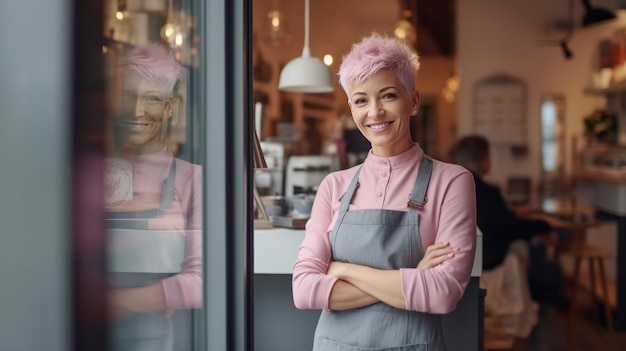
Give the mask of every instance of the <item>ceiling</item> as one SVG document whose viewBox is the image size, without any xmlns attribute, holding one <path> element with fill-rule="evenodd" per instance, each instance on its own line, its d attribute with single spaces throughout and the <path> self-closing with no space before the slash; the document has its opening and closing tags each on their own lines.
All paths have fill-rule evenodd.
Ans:
<svg viewBox="0 0 626 351">
<path fill-rule="evenodd" d="M 417 30 L 416 48 L 421 56 L 456 56 L 456 44 L 456 0 L 350 0 L 327 0 L 313 3 L 314 7 L 311 13 L 312 18 L 321 9 L 329 12 L 331 8 L 333 13 L 328 13 L 322 18 L 317 18 L 314 23 L 332 22 L 328 23 L 327 27 L 342 28 L 347 22 L 355 26 L 374 28 L 380 28 L 391 24 L 387 21 L 391 18 L 400 18 L 403 11 L 395 12 L 401 9 L 410 10 L 410 17 L 407 18 Z M 299 30 L 301 12 L 304 4 L 302 0 L 256 0 L 254 4 L 256 16 L 255 20 L 259 29 L 266 20 L 266 14 L 272 9 L 278 8 L 285 13 L 293 25 L 291 31 L 295 33 Z M 333 34 L 325 34 L 323 29 L 315 28 L 317 37 L 329 37 Z M 315 46 L 314 39 L 311 46 Z M 342 14 L 338 18 L 337 14 Z M 345 46 L 350 44 L 340 44 Z"/>
</svg>

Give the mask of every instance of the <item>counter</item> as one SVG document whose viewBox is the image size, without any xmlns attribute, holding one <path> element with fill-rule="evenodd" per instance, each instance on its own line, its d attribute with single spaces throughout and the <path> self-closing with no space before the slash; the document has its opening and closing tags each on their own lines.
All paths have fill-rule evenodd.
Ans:
<svg viewBox="0 0 626 351">
<path fill-rule="evenodd" d="M 305 231 L 282 228 L 256 230 L 254 240 L 254 260 L 255 274 L 291 274 L 293 265 L 297 257 L 299 244 L 304 240 Z M 482 274 L 482 235 L 480 232 L 477 237 L 476 253 L 472 270 L 471 276 L 478 277 Z"/>
<path fill-rule="evenodd" d="M 254 239 L 254 264 L 255 270 L 254 293 L 254 349 L 260 351 L 311 351 L 314 332 L 321 310 L 299 310 L 294 307 L 291 288 L 292 268 L 298 253 L 298 248 L 304 237 L 305 231 L 282 228 L 255 230 Z M 453 312 L 443 317 L 444 332 L 448 351 L 465 351 L 482 350 L 482 298 L 479 287 L 479 278 L 482 272 L 482 235 L 478 234 L 477 239 L 476 252 L 470 281 L 463 297 Z"/>
<path fill-rule="evenodd" d="M 620 216 L 626 216 L 626 179 L 620 176 L 587 171 L 588 172 L 580 172 L 575 175 L 576 179 L 576 196 L 578 202 L 590 205 L 612 214 Z"/>
</svg>

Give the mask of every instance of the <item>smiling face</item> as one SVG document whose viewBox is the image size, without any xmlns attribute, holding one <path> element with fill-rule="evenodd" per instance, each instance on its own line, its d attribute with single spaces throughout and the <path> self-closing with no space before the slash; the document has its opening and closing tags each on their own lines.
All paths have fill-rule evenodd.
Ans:
<svg viewBox="0 0 626 351">
<path fill-rule="evenodd" d="M 365 138 L 369 140 L 372 146 L 373 155 L 384 157 L 389 157 L 403 153 L 413 146 L 410 133 L 410 116 L 416 113 L 419 105 L 419 95 L 415 90 L 410 96 L 394 72 L 384 68 L 370 78 L 360 83 L 353 83 L 349 90 L 349 104 L 354 122 Z"/>
<path fill-rule="evenodd" d="M 146 80 L 133 72 L 123 78 L 121 115 L 117 120 L 117 125 L 125 134 L 125 150 L 137 154 L 147 154 L 161 150 L 166 144 L 167 122 L 171 115 L 171 95 L 165 91 L 162 83 Z"/>
</svg>

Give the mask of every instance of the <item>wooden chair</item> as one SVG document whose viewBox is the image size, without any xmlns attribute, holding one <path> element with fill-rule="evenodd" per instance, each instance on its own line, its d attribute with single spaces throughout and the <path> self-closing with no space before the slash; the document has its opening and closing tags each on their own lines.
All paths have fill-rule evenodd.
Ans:
<svg viewBox="0 0 626 351">
<path fill-rule="evenodd" d="M 588 290 L 594 300 L 600 303 L 604 306 L 607 328 L 610 335 L 614 331 L 611 299 L 609 295 L 609 284 L 606 277 L 604 263 L 611 255 L 608 251 L 597 248 L 587 243 L 585 237 L 587 229 L 599 225 L 599 223 L 594 221 L 583 221 L 579 222 L 573 221 L 571 229 L 572 238 L 566 239 L 561 239 L 556 237 L 553 232 L 550 236 L 544 236 L 541 241 L 553 250 L 553 259 L 557 262 L 561 263 L 561 256 L 566 255 L 572 258 L 574 264 L 573 271 L 571 275 L 572 283 L 571 302 L 570 309 L 568 330 L 570 330 L 576 316 L 578 300 L 578 290 L 583 289 Z M 588 268 L 588 280 L 583 276 L 581 266 L 587 260 Z M 597 311 L 594 307 L 594 315 L 598 321 Z"/>
</svg>

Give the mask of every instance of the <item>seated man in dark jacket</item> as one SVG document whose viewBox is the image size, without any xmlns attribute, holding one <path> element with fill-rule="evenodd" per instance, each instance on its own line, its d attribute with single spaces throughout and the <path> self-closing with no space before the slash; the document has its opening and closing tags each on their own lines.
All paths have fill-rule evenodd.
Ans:
<svg viewBox="0 0 626 351">
<path fill-rule="evenodd" d="M 468 169 L 474 176 L 476 192 L 477 210 L 477 225 L 483 234 L 483 270 L 491 270 L 503 263 L 511 244 L 515 241 L 521 239 L 530 243 L 534 236 L 550 232 L 555 228 L 564 228 L 566 224 L 557 219 L 546 218 L 536 219 L 521 217 L 511 210 L 505 201 L 498 187 L 486 182 L 483 178 L 489 171 L 491 162 L 490 155 L 490 144 L 486 138 L 476 135 L 470 135 L 459 140 L 451 151 L 450 156 L 452 162 L 459 164 Z M 544 247 L 535 243 L 529 246 L 530 260 L 530 265 L 528 273 L 529 283 L 532 295 L 538 301 L 560 299 L 562 279 L 560 267 L 547 260 Z M 549 283 L 554 286 L 544 286 Z"/>
</svg>

